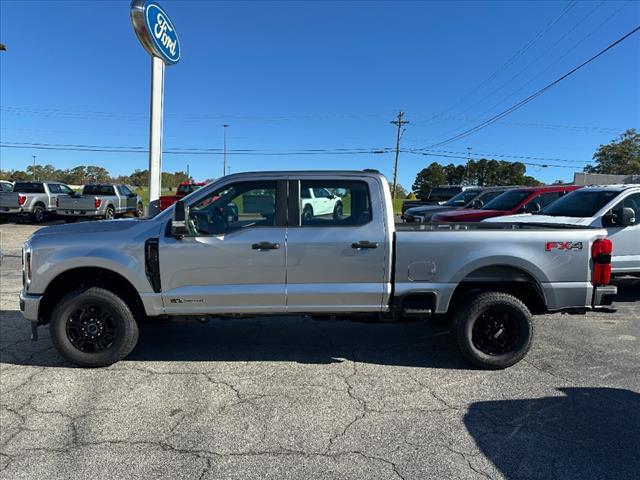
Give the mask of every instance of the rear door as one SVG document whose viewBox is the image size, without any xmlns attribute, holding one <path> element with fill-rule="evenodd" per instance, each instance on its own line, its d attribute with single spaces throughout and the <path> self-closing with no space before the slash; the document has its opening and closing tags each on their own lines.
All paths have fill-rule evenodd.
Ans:
<svg viewBox="0 0 640 480">
<path fill-rule="evenodd" d="M 169 314 L 262 313 L 280 313 L 286 310 L 285 299 L 286 268 L 285 261 L 287 180 L 260 180 L 230 182 L 192 200 L 189 206 L 189 222 L 190 234 L 179 240 L 167 234 L 161 239 L 159 248 L 162 292 L 165 309 Z M 235 214 L 229 215 L 231 209 Z"/>
<path fill-rule="evenodd" d="M 360 180 L 334 178 L 292 179 L 289 186 L 289 225 L 287 237 L 287 312 L 338 312 L 381 311 L 386 286 L 385 269 L 387 258 L 387 235 L 383 223 L 380 219 L 384 218 L 381 202 L 372 203 L 372 198 L 380 199 L 379 185 L 372 178 Z M 306 200 L 299 194 L 310 190 L 315 191 L 323 190 L 338 198 L 343 206 L 341 216 L 329 211 L 310 216 L 301 214 Z"/>
<path fill-rule="evenodd" d="M 47 210 L 52 210 L 56 208 L 56 199 L 60 196 L 61 192 L 59 184 L 53 183 L 46 184 L 49 191 L 48 199 Z"/>
</svg>

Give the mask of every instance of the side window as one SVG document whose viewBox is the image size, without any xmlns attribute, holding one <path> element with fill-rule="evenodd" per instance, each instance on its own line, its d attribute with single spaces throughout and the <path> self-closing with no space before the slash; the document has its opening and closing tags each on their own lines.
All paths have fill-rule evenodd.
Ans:
<svg viewBox="0 0 640 480">
<path fill-rule="evenodd" d="M 64 194 L 72 194 L 74 193 L 72 189 L 66 185 L 59 185 L 60 192 Z"/>
<path fill-rule="evenodd" d="M 124 196 L 128 196 L 132 194 L 131 190 L 126 186 L 124 185 L 118 186 L 120 194 Z"/>
<path fill-rule="evenodd" d="M 254 182 L 240 182 L 225 186 L 213 192 L 190 206 L 189 213 L 189 228 L 193 236 L 214 235 L 220 235 L 248 228 L 275 226 L 276 194 L 276 181 L 256 181 Z"/>
<path fill-rule="evenodd" d="M 353 226 L 362 225 L 370 222 L 372 218 L 370 194 L 367 184 L 361 181 L 334 180 L 301 181 L 301 192 L 310 189 L 314 190 L 315 199 L 306 198 L 301 195 L 300 204 L 301 226 Z M 319 198 L 323 198 L 321 202 L 314 201 Z"/>
<path fill-rule="evenodd" d="M 624 199 L 624 200 L 613 209 L 614 211 L 618 208 L 630 208 L 634 210 L 635 214 L 635 221 L 634 225 L 640 225 L 640 193 L 637 194 L 633 194 Z"/>
<path fill-rule="evenodd" d="M 528 211 L 536 211 L 536 204 L 541 209 L 552 203 L 560 198 L 562 192 L 549 192 L 538 195 L 528 202 L 526 207 Z"/>
<path fill-rule="evenodd" d="M 62 193 L 58 184 L 47 184 L 50 193 L 55 193 L 53 194 Z"/>
</svg>

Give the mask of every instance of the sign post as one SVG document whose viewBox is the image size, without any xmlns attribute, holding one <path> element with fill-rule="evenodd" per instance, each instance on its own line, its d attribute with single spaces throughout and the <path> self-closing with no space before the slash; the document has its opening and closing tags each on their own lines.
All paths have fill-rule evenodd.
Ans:
<svg viewBox="0 0 640 480">
<path fill-rule="evenodd" d="M 161 189 L 163 114 L 164 82 L 165 65 L 174 65 L 179 61 L 181 53 L 180 46 L 176 30 L 168 16 L 159 4 L 152 0 L 133 0 L 130 9 L 132 22 L 136 35 L 145 49 L 151 56 L 151 95 L 150 118 L 149 155 L 149 198 L 148 215 L 153 216 L 159 212 L 159 200 Z"/>
</svg>

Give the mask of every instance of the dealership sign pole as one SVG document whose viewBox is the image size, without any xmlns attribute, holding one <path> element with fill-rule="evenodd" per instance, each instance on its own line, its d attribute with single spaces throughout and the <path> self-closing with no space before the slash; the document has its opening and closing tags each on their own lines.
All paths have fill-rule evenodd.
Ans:
<svg viewBox="0 0 640 480">
<path fill-rule="evenodd" d="M 150 217 L 159 212 L 159 200 L 161 188 L 161 170 L 163 115 L 164 80 L 165 65 L 175 65 L 180 59 L 181 53 L 179 40 L 174 26 L 166 13 L 158 3 L 150 0 L 133 0 L 130 7 L 131 20 L 138 39 L 152 58 L 151 73 L 150 137 L 149 144 L 149 202 L 148 213 Z"/>
</svg>

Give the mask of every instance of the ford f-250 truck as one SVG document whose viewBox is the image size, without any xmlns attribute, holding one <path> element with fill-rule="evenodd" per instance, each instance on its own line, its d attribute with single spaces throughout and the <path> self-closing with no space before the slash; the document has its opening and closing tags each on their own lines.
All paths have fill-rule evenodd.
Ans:
<svg viewBox="0 0 640 480">
<path fill-rule="evenodd" d="M 119 184 L 115 185 L 109 184 L 88 184 L 83 186 L 82 195 L 76 194 L 58 197 L 56 204 L 56 213 L 64 218 L 69 224 L 80 218 L 103 218 L 109 220 L 127 213 L 132 213 L 138 217 L 144 216 L 144 207 L 140 197 L 125 185 Z"/>
<path fill-rule="evenodd" d="M 532 314 L 563 311 L 579 313 L 612 303 L 617 289 L 609 284 L 611 246 L 604 229 L 471 224 L 396 226 L 387 179 L 375 171 L 356 172 L 279 172 L 245 173 L 226 176 L 178 201 L 174 206 L 152 218 L 52 226 L 35 232 L 23 245 L 23 288 L 20 295 L 20 306 L 36 337 L 38 325 L 49 324 L 53 344 L 66 359 L 82 366 L 106 366 L 129 355 L 138 340 L 138 323 L 146 317 L 177 316 L 249 316 L 270 314 L 360 315 L 393 320 L 411 316 L 450 315 L 454 337 L 465 358 L 483 368 L 505 368 L 525 357 L 533 337 Z M 343 202 L 342 215 L 302 216 L 303 192 L 309 188 L 328 189 Z M 238 206 L 239 218 L 229 220 L 224 207 L 232 202 Z"/>
</svg>

